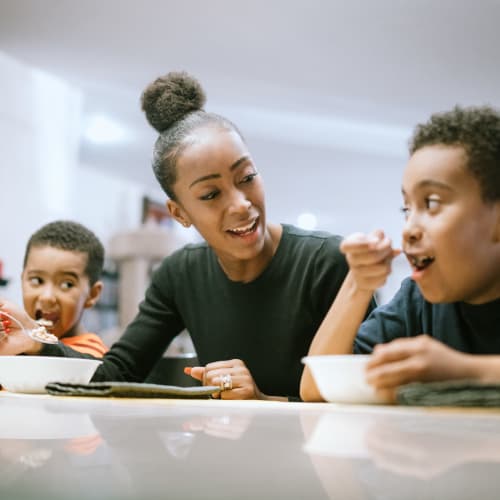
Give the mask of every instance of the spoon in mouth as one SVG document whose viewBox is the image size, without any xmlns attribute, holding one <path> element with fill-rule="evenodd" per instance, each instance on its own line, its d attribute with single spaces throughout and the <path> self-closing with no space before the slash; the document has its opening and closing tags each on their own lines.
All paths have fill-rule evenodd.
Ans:
<svg viewBox="0 0 500 500">
<path fill-rule="evenodd" d="M 42 321 L 36 321 L 39 325 L 38 327 L 31 329 L 26 329 L 19 320 L 4 311 L 0 311 L 0 317 L 4 316 L 17 324 L 24 334 L 28 335 L 32 339 L 38 342 L 49 344 L 54 344 L 58 343 L 58 338 L 54 335 L 48 332 L 44 324 L 41 325 Z"/>
</svg>

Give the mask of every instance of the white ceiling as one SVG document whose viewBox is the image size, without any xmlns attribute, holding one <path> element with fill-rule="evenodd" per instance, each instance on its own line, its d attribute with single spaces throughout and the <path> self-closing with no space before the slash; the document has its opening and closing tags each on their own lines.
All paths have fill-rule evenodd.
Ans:
<svg viewBox="0 0 500 500">
<path fill-rule="evenodd" d="M 268 134 L 286 142 L 287 124 L 295 119 L 317 124 L 332 121 L 337 128 L 362 122 L 380 123 L 393 127 L 409 127 L 432 111 L 448 108 L 455 104 L 488 103 L 500 105 L 500 0 L 303 0 L 189 0 L 0 0 L 0 49 L 21 61 L 59 76 L 83 90 L 86 113 L 105 112 L 117 119 L 132 132 L 134 140 L 113 149 L 82 144 L 83 161 L 156 185 L 149 169 L 142 166 L 148 161 L 155 136 L 139 110 L 139 96 L 146 83 L 169 70 L 187 70 L 199 78 L 208 93 L 208 109 L 231 114 L 237 125 L 239 116 L 244 117 L 250 135 Z M 308 132 L 305 128 L 299 132 L 306 138 Z"/>
</svg>

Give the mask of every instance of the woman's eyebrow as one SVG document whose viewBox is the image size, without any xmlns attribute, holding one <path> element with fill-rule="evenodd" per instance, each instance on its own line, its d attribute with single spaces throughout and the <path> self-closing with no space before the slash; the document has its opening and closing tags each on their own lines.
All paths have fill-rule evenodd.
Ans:
<svg viewBox="0 0 500 500">
<path fill-rule="evenodd" d="M 244 162 L 250 160 L 250 156 L 248 155 L 244 155 L 231 165 L 230 170 L 231 171 L 232 171 L 238 167 Z"/>
<path fill-rule="evenodd" d="M 198 183 L 203 181 L 221 177 L 221 175 L 216 173 L 212 174 L 211 174 L 203 176 L 193 181 L 189 186 L 189 188 Z M 250 160 L 250 156 L 248 155 L 244 155 L 235 162 L 229 167 L 229 170 L 232 171 L 239 167 L 240 165 L 246 161 Z"/>
<path fill-rule="evenodd" d="M 210 174 L 201 177 L 193 181 L 189 186 L 189 188 L 198 183 L 203 181 L 216 178 L 220 178 L 222 176 L 219 174 Z"/>
</svg>

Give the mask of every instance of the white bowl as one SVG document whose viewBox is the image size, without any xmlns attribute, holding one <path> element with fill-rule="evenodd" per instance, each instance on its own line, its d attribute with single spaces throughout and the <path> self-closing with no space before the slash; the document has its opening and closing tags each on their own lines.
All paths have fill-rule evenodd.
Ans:
<svg viewBox="0 0 500 500">
<path fill-rule="evenodd" d="M 319 391 L 322 397 L 328 402 L 345 403 L 376 403 L 380 402 L 377 397 L 374 388 L 365 382 L 365 366 L 371 355 L 324 355 L 320 356 L 309 356 L 301 359 L 310 369 Z"/>
<path fill-rule="evenodd" d="M 95 371 L 103 361 L 80 358 L 48 357 L 42 356 L 0 356 L 0 384 L 9 391 L 27 393 L 45 393 L 45 387 L 48 382 L 76 383 L 85 384 L 89 382 Z"/>
</svg>

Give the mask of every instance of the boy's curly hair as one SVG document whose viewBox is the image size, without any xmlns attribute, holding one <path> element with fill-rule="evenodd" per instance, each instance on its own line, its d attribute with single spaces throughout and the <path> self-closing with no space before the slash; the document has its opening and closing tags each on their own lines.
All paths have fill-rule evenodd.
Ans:
<svg viewBox="0 0 500 500">
<path fill-rule="evenodd" d="M 30 238 L 27 244 L 24 257 L 23 268 L 25 268 L 30 250 L 34 247 L 47 246 L 64 250 L 85 253 L 87 256 L 87 261 L 85 273 L 88 276 L 91 287 L 99 279 L 102 272 L 104 261 L 104 249 L 102 244 L 95 234 L 84 226 L 76 222 L 64 220 L 59 220 L 47 224 L 36 231 Z"/>
<path fill-rule="evenodd" d="M 473 107 L 464 107 L 456 106 L 452 111 L 433 114 L 427 123 L 417 125 L 409 145 L 410 155 L 426 146 L 441 144 L 463 147 L 468 157 L 467 167 L 479 182 L 483 199 L 488 202 L 500 200 L 500 115 L 498 111 L 489 106 Z"/>
</svg>

